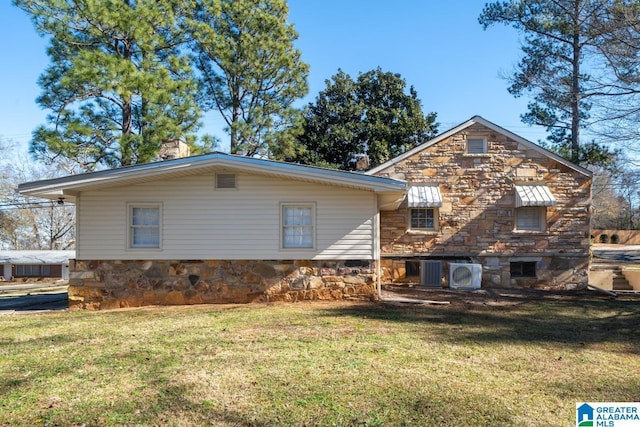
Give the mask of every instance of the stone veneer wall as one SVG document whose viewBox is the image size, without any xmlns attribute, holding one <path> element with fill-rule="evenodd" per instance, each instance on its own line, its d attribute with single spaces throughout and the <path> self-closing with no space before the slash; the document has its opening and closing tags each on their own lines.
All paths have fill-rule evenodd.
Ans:
<svg viewBox="0 0 640 427">
<path fill-rule="evenodd" d="M 560 255 L 554 256 L 510 257 L 477 257 L 470 260 L 464 257 L 457 260 L 443 260 L 443 287 L 448 287 L 449 275 L 449 262 L 470 262 L 482 264 L 483 268 L 482 287 L 491 287 L 527 288 L 542 289 L 567 290 L 585 287 L 588 282 L 588 276 L 589 258 L 573 256 L 564 257 Z M 413 258 L 406 258 L 402 259 L 381 259 L 381 278 L 383 282 L 415 284 L 419 284 L 420 277 L 406 277 L 406 261 Z M 512 278 L 510 272 L 510 262 L 523 260 L 537 262 L 537 278 Z"/>
<path fill-rule="evenodd" d="M 71 309 L 107 309 L 133 307 L 148 305 L 170 305 L 224 303 L 241 303 L 275 301 L 362 299 L 376 299 L 375 263 L 368 261 L 225 261 L 212 260 L 190 261 L 92 261 L 70 260 L 69 305 Z"/>
<path fill-rule="evenodd" d="M 381 251 L 384 259 L 382 280 L 402 280 L 404 266 L 398 259 L 416 259 L 432 257 L 451 260 L 456 257 L 483 264 L 483 286 L 522 286 L 579 287 L 586 286 L 589 255 L 591 179 L 537 151 L 528 149 L 514 141 L 479 124 L 475 124 L 463 131 L 453 135 L 376 174 L 406 180 L 411 184 L 439 185 L 444 205 L 438 209 L 439 227 L 437 231 L 408 231 L 409 213 L 406 203 L 396 211 L 381 212 Z M 556 205 L 547 208 L 547 229 L 543 232 L 514 232 L 515 184 L 547 184 L 556 199 Z M 537 263 L 538 276 L 534 279 L 511 279 L 510 261 L 533 261 Z M 466 154 L 466 135 L 487 137 L 487 154 Z"/>
</svg>

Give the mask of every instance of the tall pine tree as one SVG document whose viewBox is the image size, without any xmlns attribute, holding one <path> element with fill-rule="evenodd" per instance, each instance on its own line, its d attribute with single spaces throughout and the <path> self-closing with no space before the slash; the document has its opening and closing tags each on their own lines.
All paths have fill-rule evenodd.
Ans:
<svg viewBox="0 0 640 427">
<path fill-rule="evenodd" d="M 196 103 L 197 87 L 186 55 L 180 50 L 183 40 L 179 32 L 176 1 L 169 0 L 13 0 L 16 5 L 30 14 L 38 32 L 51 40 L 48 52 L 51 63 L 38 80 L 43 91 L 37 101 L 42 108 L 51 111 L 45 124 L 35 130 L 30 150 L 38 158 L 52 160 L 59 156 L 74 159 L 87 171 L 100 165 L 114 167 L 146 162 L 155 158 L 162 140 L 189 136 L 196 130 L 200 113 Z"/>
<path fill-rule="evenodd" d="M 626 89 L 619 86 L 618 82 L 609 78 L 613 74 L 601 49 L 604 42 L 619 30 L 620 20 L 616 18 L 616 10 L 621 4 L 634 2 L 630 0 L 512 0 L 489 3 L 485 6 L 479 18 L 480 24 L 485 28 L 495 24 L 503 24 L 512 26 L 525 36 L 522 45 L 523 56 L 510 79 L 509 92 L 515 96 L 520 96 L 526 93 L 533 95 L 533 100 L 528 106 L 528 112 L 522 116 L 523 122 L 545 126 L 550 133 L 549 141 L 574 162 L 581 163 L 599 162 L 600 158 L 611 155 L 605 147 L 591 142 L 587 148 L 581 142 L 580 134 L 582 130 L 589 127 L 592 108 L 600 99 L 627 96 Z"/>
<path fill-rule="evenodd" d="M 230 153 L 273 158 L 281 158 L 295 151 L 296 137 L 301 131 L 300 111 L 292 107 L 293 102 L 306 94 L 307 86 L 308 65 L 301 60 L 301 53 L 292 45 L 298 36 L 292 24 L 288 23 L 288 7 L 285 0 L 194 0 L 196 5 L 186 24 L 193 41 L 194 61 L 199 73 L 206 108 L 218 110 L 225 120 L 230 137 Z"/>
</svg>

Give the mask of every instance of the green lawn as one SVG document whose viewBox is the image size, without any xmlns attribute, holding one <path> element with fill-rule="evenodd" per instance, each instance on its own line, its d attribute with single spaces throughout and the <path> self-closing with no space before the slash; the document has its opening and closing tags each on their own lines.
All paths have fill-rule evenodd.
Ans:
<svg viewBox="0 0 640 427">
<path fill-rule="evenodd" d="M 64 312 L 41 314 L 0 315 L 0 425 L 23 426 L 49 425 L 274 426 L 286 425 L 307 426 L 525 426 L 575 426 L 575 403 L 585 401 L 640 401 L 640 300 L 628 298 L 616 299 L 589 294 L 580 296 L 532 298 L 512 296 L 454 300 L 449 306 L 394 306 L 371 303 L 312 303 L 148 308 L 105 312 Z"/>
</svg>

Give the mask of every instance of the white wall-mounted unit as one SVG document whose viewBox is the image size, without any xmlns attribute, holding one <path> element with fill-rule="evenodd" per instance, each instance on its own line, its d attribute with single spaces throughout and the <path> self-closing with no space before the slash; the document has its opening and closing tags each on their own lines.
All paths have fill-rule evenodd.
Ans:
<svg viewBox="0 0 640 427">
<path fill-rule="evenodd" d="M 482 264 L 456 263 L 450 263 L 449 287 L 452 289 L 478 289 L 481 287 L 482 271 Z"/>
</svg>

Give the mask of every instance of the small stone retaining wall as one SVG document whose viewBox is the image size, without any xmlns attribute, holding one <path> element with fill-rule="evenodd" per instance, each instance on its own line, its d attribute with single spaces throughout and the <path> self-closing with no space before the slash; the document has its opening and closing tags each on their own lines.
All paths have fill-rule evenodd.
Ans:
<svg viewBox="0 0 640 427">
<path fill-rule="evenodd" d="M 362 299 L 376 299 L 375 262 L 369 261 L 230 261 L 210 260 L 184 261 L 88 261 L 72 260 L 70 264 L 69 305 L 71 309 L 108 309 L 156 305 L 206 304 L 213 303 L 241 303 L 275 301 Z"/>
</svg>

